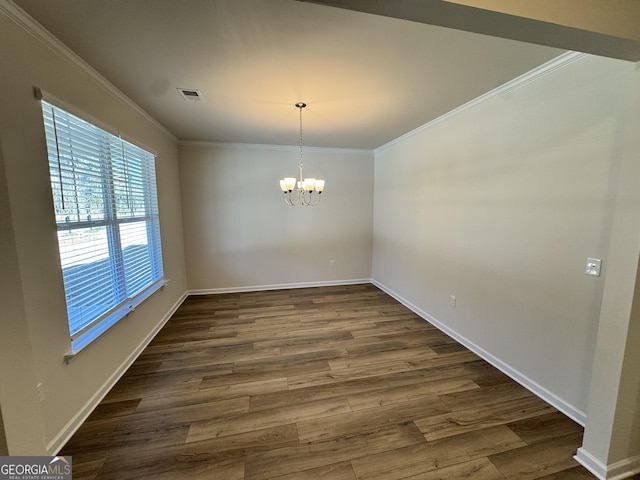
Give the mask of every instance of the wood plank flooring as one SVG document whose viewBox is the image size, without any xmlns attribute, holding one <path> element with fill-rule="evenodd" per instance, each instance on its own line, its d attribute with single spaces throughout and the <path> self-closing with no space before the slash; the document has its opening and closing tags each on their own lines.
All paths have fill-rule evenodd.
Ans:
<svg viewBox="0 0 640 480">
<path fill-rule="evenodd" d="M 74 480 L 90 479 L 341 480 L 422 480 L 595 479 L 571 458 L 581 444 L 582 428 L 372 285 L 357 285 L 189 297 L 63 449 L 61 455 L 73 455 Z"/>
</svg>

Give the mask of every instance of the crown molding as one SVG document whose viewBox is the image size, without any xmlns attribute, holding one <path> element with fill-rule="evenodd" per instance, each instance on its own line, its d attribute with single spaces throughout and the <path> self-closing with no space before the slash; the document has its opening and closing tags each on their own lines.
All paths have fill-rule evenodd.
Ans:
<svg viewBox="0 0 640 480">
<path fill-rule="evenodd" d="M 221 148 L 248 150 L 279 151 L 286 151 L 299 152 L 300 146 L 284 145 L 258 144 L 240 143 L 215 142 L 201 141 L 180 141 L 179 146 L 193 147 L 214 148 L 218 147 Z M 304 152 L 330 153 L 339 154 L 373 155 L 373 150 L 363 149 L 355 149 L 331 147 L 325 147 L 303 146 Z"/>
<path fill-rule="evenodd" d="M 88 63 L 70 49 L 56 37 L 47 30 L 26 12 L 10 0 L 0 0 L 0 12 L 20 27 L 54 52 L 62 57 L 80 70 L 101 87 L 133 110 L 156 127 L 175 142 L 178 142 L 178 138 L 159 122 L 111 83 Z"/>
<path fill-rule="evenodd" d="M 481 103 L 497 96 L 504 95 L 512 91 L 566 66 L 588 55 L 584 53 L 568 51 L 541 65 L 468 102 L 401 136 L 373 150 L 375 155 L 377 154 L 450 118 Z"/>
</svg>

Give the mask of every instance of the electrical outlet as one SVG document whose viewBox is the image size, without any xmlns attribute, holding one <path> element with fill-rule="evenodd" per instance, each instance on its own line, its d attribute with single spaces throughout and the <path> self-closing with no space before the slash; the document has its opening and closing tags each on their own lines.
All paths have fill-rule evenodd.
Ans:
<svg viewBox="0 0 640 480">
<path fill-rule="evenodd" d="M 450 295 L 450 306 L 454 308 L 456 307 L 456 302 L 457 300 L 455 296 L 454 295 Z"/>
<path fill-rule="evenodd" d="M 333 259 L 332 258 L 329 262 L 329 266 L 332 268 L 335 267 L 335 260 Z"/>
<path fill-rule="evenodd" d="M 587 262 L 586 267 L 585 274 L 599 277 L 600 275 L 602 259 L 591 258 L 587 258 Z"/>
</svg>

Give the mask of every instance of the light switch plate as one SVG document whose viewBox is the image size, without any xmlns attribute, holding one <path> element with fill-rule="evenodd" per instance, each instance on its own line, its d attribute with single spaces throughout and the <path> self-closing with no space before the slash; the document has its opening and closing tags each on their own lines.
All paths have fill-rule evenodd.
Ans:
<svg viewBox="0 0 640 480">
<path fill-rule="evenodd" d="M 600 275 L 602 259 L 590 258 L 588 258 L 587 261 L 585 274 L 599 277 Z"/>
</svg>

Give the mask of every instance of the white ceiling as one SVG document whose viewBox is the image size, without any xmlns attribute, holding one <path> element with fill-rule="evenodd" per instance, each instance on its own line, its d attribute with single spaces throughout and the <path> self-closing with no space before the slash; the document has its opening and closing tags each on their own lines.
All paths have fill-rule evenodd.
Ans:
<svg viewBox="0 0 640 480">
<path fill-rule="evenodd" d="M 288 145 L 298 143 L 298 111 L 294 104 L 300 100 L 309 104 L 303 113 L 305 146 L 374 149 L 561 54 L 562 50 L 403 20 L 291 0 L 55 0 L 13 0 L 29 14 L 181 140 Z M 183 100 L 176 88 L 199 89 L 207 102 L 194 103 Z"/>
</svg>

